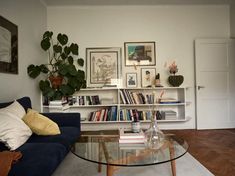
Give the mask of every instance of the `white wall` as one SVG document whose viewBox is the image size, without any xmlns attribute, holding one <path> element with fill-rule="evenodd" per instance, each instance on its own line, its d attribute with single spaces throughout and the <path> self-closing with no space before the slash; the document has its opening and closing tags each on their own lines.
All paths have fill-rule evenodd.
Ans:
<svg viewBox="0 0 235 176">
<path fill-rule="evenodd" d="M 234 38 L 235 38 L 235 3 L 233 3 L 230 7 L 230 25 L 231 29 L 230 27 L 231 31 L 231 37 Z"/>
<path fill-rule="evenodd" d="M 27 96 L 31 97 L 33 106 L 35 109 L 40 110 L 40 92 L 38 86 L 38 82 L 29 78 L 27 74 L 27 66 L 30 64 L 38 64 L 42 62 L 42 60 L 47 61 L 46 57 L 40 49 L 40 43 L 41 37 L 43 33 L 46 29 L 46 6 L 42 5 L 40 1 L 36 0 L 8 0 L 6 1 L 0 1 L 0 9 L 1 15 L 10 21 L 18 26 L 18 51 L 19 73 L 18 75 L 10 74 L 0 73 L 0 102 L 3 102 L 19 98 L 23 96 Z"/>
<path fill-rule="evenodd" d="M 157 62 L 156 69 L 161 75 L 162 83 L 167 87 L 167 78 L 169 75 L 167 71 L 164 67 L 164 62 L 175 60 L 179 68 L 179 74 L 184 75 L 185 79 L 183 86 L 191 86 L 188 96 L 192 103 L 187 113 L 194 118 L 190 122 L 182 124 L 182 128 L 194 128 L 195 124 L 195 113 L 194 82 L 194 40 L 197 38 L 208 38 L 229 37 L 230 33 L 229 6 L 225 5 L 191 6 L 185 6 L 181 5 L 177 6 L 99 6 L 65 7 L 48 7 L 47 16 L 48 24 L 48 29 L 53 31 L 66 33 L 72 41 L 77 42 L 80 46 L 80 55 L 85 59 L 85 48 L 90 47 L 123 47 L 125 41 L 156 41 Z M 135 71 L 134 68 L 125 68 L 123 64 L 123 78 L 125 78 L 125 73 Z M 141 86 L 140 79 L 140 68 L 137 71 L 139 77 L 139 81 L 138 85 Z M 122 61 L 124 62 L 124 57 Z"/>
</svg>

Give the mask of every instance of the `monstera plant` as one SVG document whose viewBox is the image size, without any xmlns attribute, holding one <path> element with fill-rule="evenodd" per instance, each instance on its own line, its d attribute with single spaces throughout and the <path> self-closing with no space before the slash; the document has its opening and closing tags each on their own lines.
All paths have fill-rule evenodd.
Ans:
<svg viewBox="0 0 235 176">
<path fill-rule="evenodd" d="M 53 39 L 53 32 L 47 30 L 43 35 L 41 42 L 41 47 L 44 51 L 48 53 L 48 62 L 40 65 L 32 65 L 34 64 L 29 65 L 27 69 L 28 75 L 32 78 L 37 78 L 41 73 L 46 75 L 45 79 L 39 81 L 39 87 L 42 92 L 43 96 L 44 96 L 51 100 L 60 99 L 65 96 L 70 96 L 76 91 L 78 91 L 86 86 L 85 75 L 84 71 L 79 68 L 84 67 L 84 60 L 81 58 L 75 58 L 79 55 L 78 50 L 79 49 L 78 44 L 74 43 L 68 43 L 68 35 L 59 33 L 56 39 L 57 40 Z M 79 66 L 78 70 L 75 65 L 75 63 Z"/>
</svg>

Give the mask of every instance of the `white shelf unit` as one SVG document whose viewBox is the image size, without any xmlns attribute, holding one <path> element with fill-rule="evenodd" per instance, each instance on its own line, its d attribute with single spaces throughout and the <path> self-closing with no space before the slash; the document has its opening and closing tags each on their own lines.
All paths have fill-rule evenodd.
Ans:
<svg viewBox="0 0 235 176">
<path fill-rule="evenodd" d="M 109 104 L 89 105 L 79 105 L 75 104 L 68 107 L 70 108 L 62 112 L 78 112 L 81 114 L 82 126 L 82 130 L 106 129 L 117 128 L 121 127 L 130 128 L 131 124 L 131 121 L 119 121 L 120 114 L 119 113 L 121 109 L 137 109 L 141 111 L 150 110 L 154 107 L 154 110 L 164 111 L 167 110 L 174 110 L 177 114 L 177 119 L 162 120 L 158 120 L 159 123 L 174 123 L 176 126 L 177 124 L 189 121 L 192 118 L 186 115 L 186 107 L 191 103 L 186 100 L 186 92 L 189 87 L 158 87 L 156 88 L 92 88 L 82 89 L 74 94 L 74 96 L 93 96 L 98 95 L 101 101 L 107 99 L 113 99 Z M 155 94 L 155 99 L 154 104 L 124 104 L 121 97 L 120 92 L 123 89 L 132 92 L 140 92 L 143 94 Z M 86 121 L 90 113 L 98 110 L 104 108 L 112 107 L 116 105 L 118 114 L 117 115 L 117 121 Z M 159 97 L 161 91 L 164 91 L 163 98 L 173 98 L 179 101 L 181 103 L 174 103 L 160 104 L 157 100 Z M 46 112 L 55 111 L 52 109 L 48 106 L 43 106 L 43 111 Z M 147 127 L 150 121 L 151 120 L 145 120 L 140 122 L 143 126 Z M 60 112 L 57 108 L 55 110 L 56 112 Z"/>
</svg>

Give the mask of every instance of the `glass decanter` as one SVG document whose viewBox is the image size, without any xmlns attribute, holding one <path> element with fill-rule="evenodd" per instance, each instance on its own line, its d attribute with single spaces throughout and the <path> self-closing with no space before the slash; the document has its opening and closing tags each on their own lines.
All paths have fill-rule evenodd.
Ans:
<svg viewBox="0 0 235 176">
<path fill-rule="evenodd" d="M 155 113 L 153 110 L 151 117 L 151 121 L 150 126 L 145 132 L 146 141 L 146 145 L 150 148 L 155 149 L 159 149 L 164 143 L 164 138 L 165 140 L 164 134 L 158 127 L 156 118 Z"/>
</svg>

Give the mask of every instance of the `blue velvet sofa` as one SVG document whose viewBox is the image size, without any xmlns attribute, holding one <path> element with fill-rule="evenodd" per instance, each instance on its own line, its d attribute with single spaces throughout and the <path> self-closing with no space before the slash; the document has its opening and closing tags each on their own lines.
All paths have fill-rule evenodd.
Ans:
<svg viewBox="0 0 235 176">
<path fill-rule="evenodd" d="M 65 157 L 69 151 L 72 145 L 73 145 L 80 135 L 80 113 L 44 113 L 44 115 L 52 120 L 57 123 L 60 129 L 61 133 L 60 135 L 48 136 L 39 136 L 34 134 L 30 137 L 26 143 L 19 147 L 16 151 L 20 151 L 23 155 L 21 159 L 15 164 L 13 164 L 8 176 L 50 176 Z M 31 107 L 31 101 L 29 97 L 24 97 L 17 100 L 24 108 L 26 110 Z M 3 143 L 0 142 L 0 151 L 8 150 Z M 0 108 L 3 108 L 11 104 L 12 102 L 6 103 L 0 103 Z"/>
</svg>

